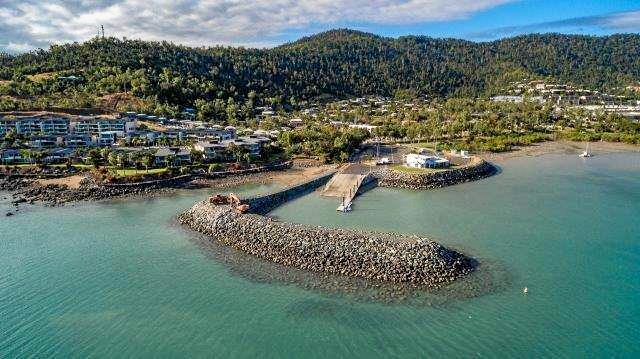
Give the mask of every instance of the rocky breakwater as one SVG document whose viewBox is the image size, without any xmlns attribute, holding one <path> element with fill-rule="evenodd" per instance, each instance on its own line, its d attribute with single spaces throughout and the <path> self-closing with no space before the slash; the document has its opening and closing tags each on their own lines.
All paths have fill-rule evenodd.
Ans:
<svg viewBox="0 0 640 359">
<path fill-rule="evenodd" d="M 281 222 L 259 214 L 251 213 L 241 214 L 229 205 L 215 205 L 203 200 L 177 217 L 181 223 L 216 240 L 260 258 L 284 265 L 306 270 L 350 276 L 385 282 L 404 283 L 419 287 L 439 287 L 473 271 L 477 262 L 460 253 L 445 247 L 429 239 L 395 234 L 342 229 L 337 229 Z"/>
<path fill-rule="evenodd" d="M 468 163 L 452 169 L 421 173 L 408 173 L 390 169 L 377 170 L 373 174 L 378 181 L 378 185 L 382 187 L 387 187 L 413 189 L 429 189 L 440 188 L 461 183 L 477 180 L 491 176 L 497 173 L 497 168 L 490 163 L 478 157 L 472 157 Z"/>
</svg>

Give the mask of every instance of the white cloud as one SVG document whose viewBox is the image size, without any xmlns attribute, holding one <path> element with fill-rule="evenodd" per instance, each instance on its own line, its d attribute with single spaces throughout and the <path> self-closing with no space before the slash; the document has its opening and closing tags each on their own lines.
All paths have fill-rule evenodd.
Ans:
<svg viewBox="0 0 640 359">
<path fill-rule="evenodd" d="M 601 33 L 628 32 L 636 32 L 640 31 L 640 11 L 631 11 L 629 12 L 620 12 L 601 15 L 581 17 L 538 23 L 530 24 L 522 26 L 512 26 L 496 28 L 469 34 L 465 37 L 478 40 L 491 40 L 502 37 L 535 32 L 551 32 L 580 33 L 585 32 L 590 33 L 597 29 Z"/>
<path fill-rule="evenodd" d="M 307 28 L 313 26 L 339 26 L 350 23 L 381 24 L 389 25 L 417 23 L 465 18 L 477 12 L 516 0 L 327 0 L 167 0 L 55 0 L 46 2 L 35 0 L 3 0 L 0 6 L 0 49 L 16 51 L 16 47 L 10 48 L 9 43 L 26 45 L 22 48 L 45 47 L 52 43 L 86 40 L 96 34 L 100 25 L 104 25 L 107 35 L 155 40 L 167 40 L 196 46 L 222 44 L 247 45 L 271 45 L 279 42 L 284 31 Z"/>
<path fill-rule="evenodd" d="M 603 18 L 603 25 L 604 25 L 617 29 L 623 30 L 627 29 L 632 30 L 640 30 L 640 11 L 633 11 L 631 12 L 621 13 L 615 14 L 611 16 Z"/>
</svg>

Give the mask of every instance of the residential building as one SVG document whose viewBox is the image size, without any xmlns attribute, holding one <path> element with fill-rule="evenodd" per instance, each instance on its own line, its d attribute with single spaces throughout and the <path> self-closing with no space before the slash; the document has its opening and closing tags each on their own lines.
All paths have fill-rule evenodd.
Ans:
<svg viewBox="0 0 640 359">
<path fill-rule="evenodd" d="M 51 117 L 30 116 L 11 119 L 6 118 L 0 119 L 0 134 L 3 135 L 10 131 L 14 131 L 18 134 L 30 136 L 35 134 L 48 135 L 63 135 L 69 132 L 69 119 L 61 117 Z"/>
<path fill-rule="evenodd" d="M 16 127 L 15 120 L 11 119 L 4 118 L 0 118 L 0 136 L 4 136 L 7 133 L 11 131 L 15 132 L 16 131 Z"/>
<path fill-rule="evenodd" d="M 351 128 L 362 129 L 366 130 L 371 133 L 375 130 L 378 126 L 362 124 L 351 124 L 347 127 Z"/>
<path fill-rule="evenodd" d="M 67 160 L 72 157 L 74 153 L 74 149 L 68 148 L 57 148 L 52 150 L 44 157 L 43 161 L 47 163 L 58 163 L 63 162 Z"/>
<path fill-rule="evenodd" d="M 29 135 L 41 133 L 41 123 L 40 119 L 36 118 L 24 118 L 22 119 L 16 120 L 15 124 L 16 128 L 16 133 L 23 135 Z"/>
<path fill-rule="evenodd" d="M 206 161 L 225 161 L 230 159 L 231 157 L 228 147 L 216 140 L 211 141 L 199 141 L 194 144 L 194 150 L 198 151 L 203 153 L 203 156 Z"/>
<path fill-rule="evenodd" d="M 289 125 L 292 127 L 298 127 L 304 124 L 304 121 L 300 118 L 294 118 L 289 120 Z"/>
<path fill-rule="evenodd" d="M 405 163 L 408 167 L 417 168 L 445 168 L 450 166 L 450 162 L 448 159 L 436 156 L 427 155 L 421 154 L 412 154 L 414 153 L 406 155 L 405 159 Z"/>
<path fill-rule="evenodd" d="M 61 144 L 57 137 L 55 136 L 32 136 L 29 141 L 28 143 L 29 147 L 34 148 L 50 148 L 55 147 Z"/>
<path fill-rule="evenodd" d="M 98 146 L 111 146 L 116 143 L 118 138 L 122 136 L 120 131 L 102 131 L 104 132 L 100 132 L 96 137 L 95 135 L 95 141 Z"/>
<path fill-rule="evenodd" d="M 0 159 L 3 164 L 14 163 L 18 163 L 23 161 L 23 159 L 21 155 L 19 150 L 15 149 L 3 149 L 5 150 L 0 150 Z"/>
<path fill-rule="evenodd" d="M 82 134 L 98 135 L 99 133 L 107 131 L 114 131 L 119 132 L 119 137 L 122 137 L 126 134 L 135 131 L 137 124 L 135 120 L 119 119 L 105 119 L 84 118 L 71 122 L 71 128 L 73 133 Z"/>
<path fill-rule="evenodd" d="M 93 145 L 90 135 L 73 134 L 69 134 L 63 137 L 63 142 L 66 147 L 74 148 L 79 147 L 85 147 Z"/>
<path fill-rule="evenodd" d="M 69 133 L 70 127 L 70 120 L 66 118 L 58 118 L 42 118 L 40 121 L 40 130 L 42 134 L 49 135 L 64 135 Z"/>
<path fill-rule="evenodd" d="M 154 161 L 156 165 L 169 165 L 168 161 L 172 160 L 174 165 L 178 165 L 191 163 L 191 155 L 189 150 L 180 148 L 170 147 L 164 147 L 159 149 L 158 149 L 154 155 Z"/>
</svg>

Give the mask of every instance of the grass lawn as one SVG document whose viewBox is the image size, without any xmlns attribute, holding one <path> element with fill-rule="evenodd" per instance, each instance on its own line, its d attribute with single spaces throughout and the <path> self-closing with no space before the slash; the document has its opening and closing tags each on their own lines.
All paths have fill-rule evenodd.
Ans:
<svg viewBox="0 0 640 359">
<path fill-rule="evenodd" d="M 445 168 L 418 168 L 408 167 L 402 164 L 398 164 L 390 167 L 392 170 L 404 173 L 413 174 L 423 174 L 428 173 L 439 172 L 449 170 Z"/>
<path fill-rule="evenodd" d="M 109 168 L 109 171 L 113 173 L 117 176 L 123 177 L 132 176 L 138 174 L 156 174 L 163 173 L 167 171 L 167 168 L 161 168 L 149 169 L 148 172 L 144 169 L 141 169 L 137 170 L 133 168 L 118 169 L 114 168 Z"/>
</svg>

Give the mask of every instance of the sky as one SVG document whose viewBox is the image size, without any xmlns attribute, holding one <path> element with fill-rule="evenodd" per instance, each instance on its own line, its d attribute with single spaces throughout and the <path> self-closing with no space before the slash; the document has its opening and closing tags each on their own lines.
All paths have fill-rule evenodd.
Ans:
<svg viewBox="0 0 640 359">
<path fill-rule="evenodd" d="M 343 0 L 105 0 L 0 0 L 0 52 L 19 53 L 63 43 L 85 41 L 97 35 L 102 24 L 106 35 L 133 39 L 164 40 L 191 46 L 205 46 L 226 45 L 252 47 L 271 47 L 319 32 L 335 28 L 349 28 L 392 37 L 407 35 L 424 35 L 434 37 L 451 37 L 477 41 L 488 41 L 521 34 L 555 32 L 577 34 L 599 35 L 640 32 L 640 0 Z"/>
</svg>

